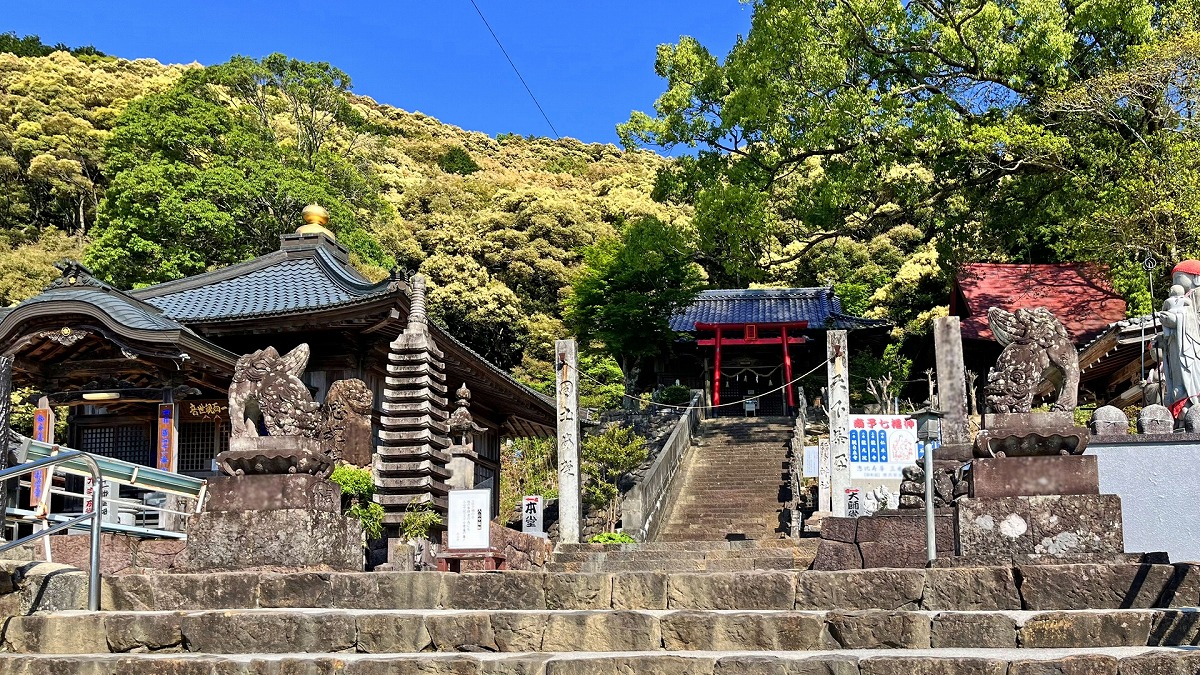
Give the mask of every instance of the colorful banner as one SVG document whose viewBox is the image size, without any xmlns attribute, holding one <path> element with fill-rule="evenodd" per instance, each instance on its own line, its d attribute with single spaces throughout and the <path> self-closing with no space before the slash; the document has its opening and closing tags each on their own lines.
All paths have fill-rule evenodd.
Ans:
<svg viewBox="0 0 1200 675">
<path fill-rule="evenodd" d="M 175 404 L 160 404 L 158 412 L 156 468 L 166 471 L 175 471 Z"/>
<path fill-rule="evenodd" d="M 53 444 L 54 426 L 55 421 L 53 410 L 46 408 L 40 408 L 34 411 L 33 432 L 34 440 Z M 44 490 L 48 477 L 46 468 L 34 472 L 31 476 L 31 484 L 29 506 L 36 511 L 40 503 L 40 496 Z"/>
</svg>

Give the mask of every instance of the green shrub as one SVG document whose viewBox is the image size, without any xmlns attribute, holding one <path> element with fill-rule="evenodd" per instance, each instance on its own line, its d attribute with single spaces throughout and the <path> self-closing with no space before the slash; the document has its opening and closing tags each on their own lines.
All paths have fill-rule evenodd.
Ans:
<svg viewBox="0 0 1200 675">
<path fill-rule="evenodd" d="M 442 516 L 433 509 L 432 505 L 427 503 L 411 504 L 408 508 L 400 524 L 400 531 L 405 539 L 428 539 L 430 531 L 435 527 L 443 524 Z"/>
<path fill-rule="evenodd" d="M 377 539 L 382 537 L 383 531 L 382 524 L 385 512 L 381 505 L 372 501 L 360 501 L 352 504 L 344 515 L 360 520 L 365 536 L 369 539 Z"/>
<path fill-rule="evenodd" d="M 631 544 L 636 542 L 631 536 L 623 532 L 607 532 L 594 535 L 588 539 L 588 543 L 605 544 Z"/>
<path fill-rule="evenodd" d="M 356 467 L 347 464 L 343 464 L 336 467 L 329 479 L 340 486 L 342 494 L 362 499 L 371 497 L 375 491 L 373 477 L 369 469 Z"/>
<path fill-rule="evenodd" d="M 605 510 L 610 529 L 616 523 L 619 493 L 617 484 L 620 477 L 638 467 L 648 456 L 646 439 L 634 433 L 632 428 L 620 425 L 614 425 L 597 434 L 586 436 L 581 443 L 581 468 L 587 479 L 583 486 L 584 499 L 591 504 Z"/>
<path fill-rule="evenodd" d="M 381 537 L 383 533 L 382 523 L 384 515 L 383 507 L 370 499 L 375 491 L 374 479 L 369 469 L 355 467 L 346 463 L 336 467 L 329 479 L 340 486 L 343 497 L 343 504 L 346 508 L 344 515 L 358 519 L 362 526 L 365 536 L 369 539 L 376 539 Z"/>
<path fill-rule="evenodd" d="M 688 387 L 681 385 L 671 385 L 657 392 L 656 397 L 657 402 L 669 405 L 685 406 L 691 402 L 692 394 Z"/>
<path fill-rule="evenodd" d="M 558 498 L 558 474 L 554 462 L 556 447 L 554 438 L 525 438 L 501 445 L 500 500 L 500 517 L 508 519 L 522 502 L 525 495 L 540 495 L 548 500 Z"/>
<path fill-rule="evenodd" d="M 437 163 L 440 168 L 447 173 L 459 174 L 465 176 L 480 170 L 481 167 L 474 161 L 466 150 L 459 146 L 454 146 L 449 149 L 439 158 Z"/>
</svg>

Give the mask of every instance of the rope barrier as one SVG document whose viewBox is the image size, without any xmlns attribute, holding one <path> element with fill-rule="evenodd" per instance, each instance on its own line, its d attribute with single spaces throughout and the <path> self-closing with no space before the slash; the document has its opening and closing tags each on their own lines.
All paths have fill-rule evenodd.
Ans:
<svg viewBox="0 0 1200 675">
<path fill-rule="evenodd" d="M 831 359 L 827 359 L 811 370 L 774 389 L 762 393 L 747 397 L 737 401 L 710 406 L 682 406 L 651 401 L 647 402 L 640 398 L 623 393 L 621 397 L 651 405 L 678 410 L 685 412 L 693 410 L 743 405 L 745 400 L 757 399 L 777 393 L 811 375 L 828 364 Z M 600 381 L 586 374 L 575 366 L 574 371 L 580 376 L 599 386 L 610 386 L 609 384 Z M 567 363 L 563 362 L 559 366 L 569 367 Z"/>
</svg>

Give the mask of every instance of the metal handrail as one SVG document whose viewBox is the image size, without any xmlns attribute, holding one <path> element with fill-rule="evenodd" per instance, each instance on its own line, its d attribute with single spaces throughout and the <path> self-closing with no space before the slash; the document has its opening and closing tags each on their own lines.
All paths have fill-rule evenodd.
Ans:
<svg viewBox="0 0 1200 675">
<path fill-rule="evenodd" d="M 96 611 L 100 609 L 100 528 L 103 497 L 102 490 L 97 489 L 93 502 L 92 511 L 70 519 L 11 542 L 0 545 L 0 553 L 74 526 L 90 519 L 90 562 L 88 596 L 89 610 Z M 98 464 L 92 456 L 80 451 L 67 449 L 46 458 L 0 470 L 0 481 L 32 473 L 37 470 L 78 458 L 87 464 L 92 474 L 95 485 L 100 486 L 102 479 L 101 472 Z"/>
</svg>

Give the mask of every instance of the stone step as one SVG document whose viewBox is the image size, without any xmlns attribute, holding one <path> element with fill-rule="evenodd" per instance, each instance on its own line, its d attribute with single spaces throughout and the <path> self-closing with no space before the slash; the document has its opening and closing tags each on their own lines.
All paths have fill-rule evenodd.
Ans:
<svg viewBox="0 0 1200 675">
<path fill-rule="evenodd" d="M 719 542 L 705 541 L 681 542 L 648 542 L 632 544 L 597 544 L 583 543 L 577 544 L 559 543 L 556 550 L 562 552 L 578 552 L 583 551 L 600 552 L 623 551 L 703 551 L 730 550 L 792 548 L 815 551 L 818 542 L 816 538 L 800 540 L 780 539 L 761 541 L 723 541 Z"/>
<path fill-rule="evenodd" d="M 608 551 L 560 551 L 553 554 L 552 558 L 553 562 L 624 561 L 668 560 L 705 560 L 755 558 L 754 559 L 773 557 L 793 559 L 812 558 L 816 549 L 811 548 L 755 548 L 712 550 L 674 551 L 657 549 L 643 550 L 639 549 Z"/>
<path fill-rule="evenodd" d="M 638 611 L 634 610 L 526 611 L 229 609 L 206 611 L 148 612 L 61 612 L 12 617 L 4 626 L 3 647 L 8 654 L 93 654 L 168 650 L 208 654 L 260 654 L 298 652 L 395 653 L 480 651 L 497 652 L 612 652 L 885 649 L 1037 649 L 1189 646 L 1200 640 L 1200 625 L 1190 610 L 1103 610 L 1028 612 L 839 611 Z"/>
<path fill-rule="evenodd" d="M 584 652 L 531 653 L 292 653 L 221 656 L 198 654 L 147 653 L 74 656 L 39 656 L 0 654 L 0 672 L 24 675 L 70 673 L 77 675 L 162 675 L 166 673 L 211 673 L 223 675 L 260 675 L 270 673 L 317 675 L 391 675 L 397 673 L 421 673 L 425 675 L 482 675 L 506 673 L 529 675 L 624 675 L 630 673 L 652 673 L 656 675 L 761 675 L 789 673 L 828 673 L 832 675 L 885 675 L 936 674 L 1025 675 L 1060 673 L 1085 673 L 1092 675 L 1186 675 L 1200 672 L 1200 652 L 1167 648 L 1015 649 L 838 650 L 782 653 L 770 651 L 720 652 L 677 651 L 588 653 Z"/>
<path fill-rule="evenodd" d="M 569 572 L 574 573 L 658 572 L 721 572 L 767 570 L 793 570 L 806 568 L 812 560 L 798 560 L 791 557 L 774 557 L 756 558 L 680 560 L 665 559 L 582 562 L 557 562 L 553 561 L 545 563 L 545 571 L 553 573 Z"/>
<path fill-rule="evenodd" d="M 119 575 L 103 578 L 102 608 L 113 610 L 188 610 L 289 607 L 367 609 L 753 609 L 808 610 L 912 609 L 969 611 L 1000 610 L 1052 610 L 1195 607 L 1200 603 L 1200 564 L 1091 564 L 912 569 L 876 569 L 827 572 L 813 570 L 694 573 L 637 573 L 547 574 L 536 572 L 457 574 L 428 572 L 310 573 L 239 572 L 198 574 Z"/>
</svg>

